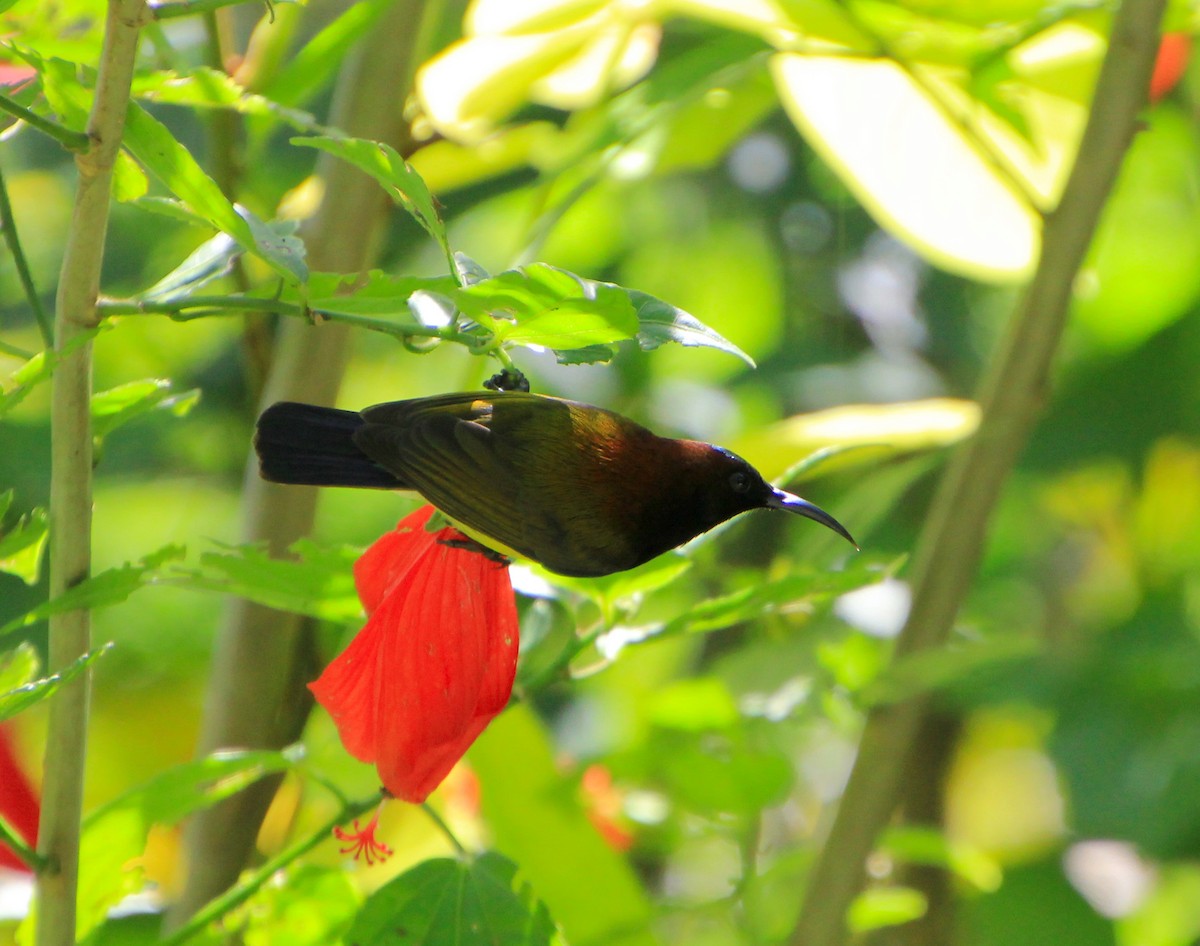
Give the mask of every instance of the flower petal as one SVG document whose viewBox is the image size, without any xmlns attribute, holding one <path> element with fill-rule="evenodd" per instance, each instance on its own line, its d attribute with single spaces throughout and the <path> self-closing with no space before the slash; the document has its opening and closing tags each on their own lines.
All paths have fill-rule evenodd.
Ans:
<svg viewBox="0 0 1200 946">
<path fill-rule="evenodd" d="M 404 599 L 397 632 L 385 637 L 387 679 L 380 688 L 379 717 L 381 722 L 376 763 L 385 786 L 399 799 L 421 802 L 441 781 L 491 719 L 507 705 L 515 673 L 518 643 L 516 609 L 506 568 L 476 551 L 440 544 L 417 564 L 395 590 Z M 460 538 L 449 529 L 438 538 Z"/>
<path fill-rule="evenodd" d="M 426 531 L 426 525 L 435 511 L 434 507 L 427 505 L 418 509 L 402 520 L 393 531 L 386 534 L 370 546 L 354 565 L 354 574 L 357 592 L 368 615 L 372 614 L 390 590 L 400 581 L 415 562 L 435 544 L 436 535 Z"/>
</svg>

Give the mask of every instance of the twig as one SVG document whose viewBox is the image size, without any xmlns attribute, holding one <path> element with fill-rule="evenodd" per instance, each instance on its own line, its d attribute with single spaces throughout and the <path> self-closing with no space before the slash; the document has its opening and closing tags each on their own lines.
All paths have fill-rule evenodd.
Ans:
<svg viewBox="0 0 1200 946">
<path fill-rule="evenodd" d="M 210 901 L 193 915 L 190 920 L 160 942 L 160 946 L 179 946 L 200 933 L 209 924 L 222 917 L 246 901 L 277 873 L 330 837 L 335 828 L 364 814 L 380 804 L 380 796 L 374 795 L 367 799 L 345 804 L 336 817 L 304 838 L 267 861 L 255 870 L 247 874 L 238 883 Z"/>
<path fill-rule="evenodd" d="M 121 142 L 145 0 L 110 0 L 94 99 L 86 130 L 90 148 L 76 157 L 79 178 L 57 295 L 54 345 L 61 358 L 54 371 L 51 390 L 50 597 L 55 598 L 88 577 L 91 568 L 92 446 L 90 411 L 92 345 L 75 341 L 90 330 L 97 320 L 95 309 L 108 222 L 113 169 Z M 45 756 L 41 822 L 37 850 L 46 863 L 37 878 L 37 946 L 68 946 L 75 941 L 80 826 L 90 687 L 90 670 L 62 686 L 50 703 Z M 49 620 L 49 668 L 62 669 L 90 649 L 90 613 L 82 609 L 52 615 Z"/>
<path fill-rule="evenodd" d="M 5 111 L 23 121 L 30 126 L 53 138 L 69 151 L 81 153 L 88 149 L 90 142 L 87 134 L 74 131 L 60 124 L 35 113 L 6 95 L 0 93 L 0 111 Z"/>
<path fill-rule="evenodd" d="M 6 185 L 1 167 L 0 170 L 0 228 L 10 251 L 26 298 L 33 312 L 42 335 L 44 346 L 49 347 L 53 345 L 53 325 L 51 317 L 43 305 L 33 281 L 31 272 L 21 244 Z"/>
<path fill-rule="evenodd" d="M 1050 369 L 1065 326 L 1073 283 L 1145 103 L 1165 0 L 1125 0 L 1115 17 L 1108 51 L 1099 75 L 1093 105 L 1073 169 L 1058 207 L 1046 217 L 1040 266 L 1012 318 L 1005 341 L 995 355 L 981 389 L 983 416 L 977 435 L 956 454 L 940 483 L 918 545 L 913 574 L 914 602 L 897 644 L 895 659 L 940 646 L 948 639 L 957 613 L 970 588 L 981 556 L 990 516 L 1046 396 Z M 897 804 L 902 772 L 924 713 L 924 699 L 874 709 L 868 717 L 854 767 L 832 828 L 813 872 L 791 941 L 796 946 L 835 946 L 846 941 L 845 910 L 861 886 L 864 861 Z"/>
</svg>

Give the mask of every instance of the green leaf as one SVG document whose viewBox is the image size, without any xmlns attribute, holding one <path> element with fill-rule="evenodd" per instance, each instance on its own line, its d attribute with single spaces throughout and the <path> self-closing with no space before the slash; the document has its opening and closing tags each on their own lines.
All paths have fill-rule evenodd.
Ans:
<svg viewBox="0 0 1200 946">
<path fill-rule="evenodd" d="M 56 365 L 64 358 L 92 340 L 101 332 L 112 328 L 111 323 L 102 323 L 96 327 L 82 331 L 71 338 L 61 352 L 46 350 L 35 355 L 18 368 L 8 377 L 4 391 L 0 392 L 0 418 L 21 403 L 36 386 L 50 379 Z"/>
<path fill-rule="evenodd" d="M 509 330 L 502 330 L 497 335 L 503 340 L 529 346 L 539 346 L 555 350 L 569 350 L 609 344 L 631 337 L 636 323 L 631 325 L 627 312 L 612 308 L 599 300 L 573 300 L 564 303 L 548 313 L 530 319 Z"/>
<path fill-rule="evenodd" d="M 651 929 L 653 912 L 643 885 L 626 860 L 608 847 L 590 822 L 575 793 L 566 789 L 556 756 L 557 751 L 543 725 L 526 704 L 516 704 L 495 719 L 469 751 L 469 759 L 482 784 L 481 802 L 496 848 L 516 862 L 548 906 L 569 943 L 602 943 L 606 946 L 653 946 L 657 941 Z"/>
<path fill-rule="evenodd" d="M 706 738 L 709 734 L 686 734 L 686 743 L 659 746 L 655 753 L 660 774 L 668 783 L 671 796 L 686 806 L 713 817 L 726 813 L 753 814 L 767 807 L 780 804 L 787 798 L 795 779 L 792 764 L 784 753 L 746 748 L 723 738 Z"/>
<path fill-rule="evenodd" d="M 785 612 L 814 601 L 830 598 L 882 580 L 893 575 L 905 561 L 905 557 L 886 559 L 858 555 L 841 571 L 806 570 L 788 577 L 744 588 L 729 594 L 701 601 L 685 613 L 663 624 L 633 629 L 621 629 L 602 638 L 605 653 L 611 655 L 625 643 L 684 633 L 707 633 L 757 619 L 769 614 Z"/>
<path fill-rule="evenodd" d="M 62 670 L 40 679 L 32 680 L 32 675 L 37 672 L 36 653 L 31 657 L 23 649 L 31 645 L 21 645 L 14 653 L 15 670 L 7 664 L 0 666 L 0 721 L 6 720 L 54 694 L 62 685 L 81 674 L 94 662 L 110 650 L 113 645 L 109 643 L 78 658 Z M 31 669 L 26 681 L 12 688 L 4 688 L 8 680 Z"/>
<path fill-rule="evenodd" d="M 459 310 L 494 333 L 499 340 L 554 349 L 558 352 L 584 350 L 604 357 L 586 357 L 587 361 L 606 360 L 611 355 L 607 344 L 634 337 L 638 330 L 637 319 L 626 291 L 611 284 L 594 281 L 543 263 L 536 263 L 479 280 L 468 286 L 449 293 Z"/>
<path fill-rule="evenodd" d="M 16 575 L 29 585 L 35 585 L 40 577 L 42 555 L 48 536 L 48 518 L 45 510 L 36 506 L 27 515 L 23 516 L 9 529 L 0 536 L 0 571 Z M 0 522 L 4 517 L 13 499 L 13 490 L 0 493 Z"/>
<path fill-rule="evenodd" d="M 33 680 L 40 669 L 40 659 L 36 648 L 32 643 L 23 642 L 12 650 L 0 655 L 0 694 L 7 694 L 11 691 L 23 686 Z"/>
<path fill-rule="evenodd" d="M 313 273 L 308 284 L 307 305 L 316 312 L 353 315 L 390 316 L 400 323 L 417 324 L 410 309 L 409 301 L 416 292 L 442 293 L 452 290 L 455 285 L 451 277 L 417 277 L 396 275 L 373 269 L 365 278 L 333 273 Z M 284 299 L 291 295 L 285 291 Z"/>
<path fill-rule="evenodd" d="M 933 866 L 948 870 L 981 891 L 992 892 L 1000 887 L 1003 877 L 1002 869 L 995 859 L 980 850 L 962 842 L 954 841 L 940 830 L 916 825 L 904 825 L 889 827 L 880 845 L 881 849 L 905 863 Z"/>
<path fill-rule="evenodd" d="M 648 594 L 669 584 L 691 569 L 692 560 L 678 551 L 671 550 L 633 569 L 596 578 L 573 578 L 552 573 L 538 566 L 533 566 L 534 570 L 552 585 L 574 591 L 589 598 L 598 604 L 611 625 L 617 603 L 634 596 Z"/>
<path fill-rule="evenodd" d="M 350 5 L 334 20 L 309 39 L 269 81 L 263 92 L 264 96 L 275 102 L 288 106 L 295 106 L 312 99 L 318 91 L 329 83 L 351 47 L 363 36 L 367 34 L 391 4 L 390 0 L 364 0 Z"/>
<path fill-rule="evenodd" d="M 205 218 L 191 209 L 180 201 L 166 197 L 150 195 L 138 198 L 130 202 L 132 206 L 144 211 L 167 217 L 208 231 L 212 230 L 212 224 Z"/>
<path fill-rule="evenodd" d="M 127 599 L 134 591 L 153 580 L 164 564 L 183 557 L 185 549 L 178 545 L 168 545 L 145 557 L 136 564 L 128 563 L 122 566 L 104 571 L 73 586 L 57 597 L 10 621 L 0 628 L 1 637 L 57 613 L 80 609 L 92 609 L 119 603 Z"/>
<path fill-rule="evenodd" d="M 769 480 L 775 481 L 799 461 L 829 446 L 841 450 L 839 456 L 822 465 L 825 472 L 914 451 L 941 448 L 958 442 L 973 434 L 979 422 L 980 407 L 972 401 L 947 398 L 933 398 L 906 403 L 849 405 L 791 417 L 745 434 L 728 444 L 729 448 L 746 459 Z M 864 449 L 850 452 L 850 446 Z"/>
<path fill-rule="evenodd" d="M 468 861 L 437 859 L 425 861 L 379 889 L 367 900 L 345 939 L 357 946 L 392 946 L 400 941 L 428 946 L 549 946 L 556 930 L 545 905 L 534 897 L 527 884 L 518 877 L 518 867 L 497 853 L 489 852 Z"/>
<path fill-rule="evenodd" d="M 151 379 L 127 383 L 92 395 L 90 406 L 93 425 L 93 436 L 98 447 L 108 434 L 136 417 L 156 409 L 167 410 L 177 417 L 185 416 L 199 400 L 200 392 L 198 388 L 182 392 L 173 391 L 170 380 L 160 379 Z"/>
<path fill-rule="evenodd" d="M 245 906 L 246 926 L 240 930 L 240 940 L 247 946 L 323 946 L 344 941 L 344 935 L 363 900 L 351 873 L 340 866 L 327 867 L 309 863 L 288 871 L 285 884 L 265 884 Z"/>
<path fill-rule="evenodd" d="M 178 142 L 167 128 L 135 102 L 129 102 L 123 144 L 139 162 L 189 208 L 217 229 L 231 236 L 246 249 L 258 256 L 289 281 L 305 282 L 308 271 L 303 261 L 303 249 L 299 242 L 285 239 L 261 221 L 249 210 L 237 207 L 226 198 L 219 187 L 203 170 L 183 145 Z"/>
<path fill-rule="evenodd" d="M 264 96 L 248 92 L 229 74 L 202 65 L 184 74 L 169 70 L 162 70 L 135 76 L 132 87 L 132 96 L 149 101 L 188 106 L 195 108 L 217 108 L 230 109 L 246 115 L 279 119 L 302 131 L 313 130 L 318 124 L 316 118 L 309 113 L 281 105 Z"/>
<path fill-rule="evenodd" d="M 853 932 L 858 933 L 906 923 L 918 919 L 925 914 L 927 904 L 925 896 L 915 889 L 897 886 L 872 888 L 861 892 L 851 904 L 847 913 L 847 924 Z"/>
<path fill-rule="evenodd" d="M 142 869 L 138 861 L 145 847 L 149 829 L 153 824 L 170 825 L 243 789 L 270 774 L 284 771 L 294 764 L 296 754 L 288 752 L 239 750 L 216 753 L 206 758 L 176 766 L 95 810 L 84 819 L 80 853 L 79 908 L 76 936 L 80 941 L 105 918 L 108 911 L 124 897 L 143 887 Z"/>
<path fill-rule="evenodd" d="M 637 336 L 639 346 L 644 350 L 652 350 L 667 342 L 673 342 L 686 347 L 708 347 L 734 355 L 752 367 L 756 366 L 752 358 L 731 342 L 684 310 L 638 290 L 626 290 L 635 309 L 639 325 Z"/>
<path fill-rule="evenodd" d="M 362 608 L 356 593 L 353 578 L 353 566 L 362 550 L 346 546 L 323 547 L 309 540 L 301 540 L 290 547 L 299 559 L 272 559 L 261 546 L 241 546 L 222 553 L 208 552 L 201 556 L 199 569 L 176 569 L 171 575 L 183 577 L 187 586 L 240 596 L 275 609 L 291 611 L 330 621 L 351 622 L 362 618 Z"/>
<path fill-rule="evenodd" d="M 292 144 L 323 150 L 358 167 L 380 183 L 393 199 L 407 210 L 443 250 L 451 272 L 455 272 L 455 265 L 444 226 L 432 195 L 418 173 L 390 145 L 364 139 L 315 136 L 290 139 Z"/>
<path fill-rule="evenodd" d="M 152 286 L 131 298 L 153 302 L 168 302 L 184 299 L 212 281 L 222 278 L 231 271 L 234 260 L 240 256 L 242 251 L 238 243 L 226 233 L 218 233 L 197 247 L 182 263 Z M 174 202 L 166 202 L 173 206 L 178 207 Z M 138 206 L 147 206 L 139 201 Z M 162 206 L 156 203 L 155 208 Z"/>
</svg>

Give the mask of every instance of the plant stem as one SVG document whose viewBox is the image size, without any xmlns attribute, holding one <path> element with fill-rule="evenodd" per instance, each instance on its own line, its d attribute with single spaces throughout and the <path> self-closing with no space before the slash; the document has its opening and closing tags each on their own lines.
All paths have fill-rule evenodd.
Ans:
<svg viewBox="0 0 1200 946">
<path fill-rule="evenodd" d="M 178 2 L 154 3 L 149 4 L 149 10 L 153 19 L 159 21 L 205 13 L 209 13 L 226 7 L 244 4 L 253 0 L 178 0 Z"/>
<path fill-rule="evenodd" d="M 199 749 L 201 756 L 225 745 L 274 746 L 285 744 L 302 726 L 311 705 L 305 690 L 306 660 L 313 650 L 311 624 L 298 616 L 240 600 L 234 600 L 217 640 Z M 340 73 L 330 122 L 353 136 L 393 142 L 403 154 L 406 134 L 399 108 L 415 68 L 413 51 L 423 10 L 422 0 L 397 0 Z M 306 236 L 312 270 L 354 273 L 367 268 L 377 255 L 378 241 L 388 209 L 386 196 L 371 179 L 347 163 L 323 155 L 318 160 L 318 174 L 326 183 L 325 199 Z M 187 843 L 191 873 L 172 919 L 181 919 L 233 883 L 243 867 L 277 781 L 267 780 L 197 815 L 188 827 Z M 295 398 L 326 405 L 335 399 L 348 353 L 348 328 L 338 325 L 310 326 L 291 319 L 281 330 L 262 402 Z M 246 472 L 243 513 L 245 538 L 264 542 L 279 556 L 294 540 L 310 531 L 315 513 L 316 489 L 283 488 L 261 481 L 251 461 Z"/>
<path fill-rule="evenodd" d="M 198 318 L 240 315 L 247 311 L 279 314 L 299 319 L 334 322 L 378 332 L 400 338 L 434 338 L 463 344 L 474 352 L 492 354 L 511 368 L 512 363 L 506 352 L 490 345 L 487 337 L 459 331 L 450 326 L 440 328 L 316 308 L 310 308 L 282 300 L 233 295 L 229 296 L 195 296 L 167 302 L 154 302 L 135 300 L 101 299 L 96 305 L 100 316 L 163 314 L 177 321 L 188 321 Z"/>
<path fill-rule="evenodd" d="M 1046 217 L 1039 267 L 1022 298 L 981 387 L 982 421 L 976 436 L 958 451 L 942 478 L 918 544 L 913 573 L 914 601 L 896 647 L 895 661 L 943 644 L 949 637 L 957 613 L 970 588 L 980 560 L 992 511 L 1046 398 L 1050 371 L 1067 319 L 1073 283 L 1138 121 L 1155 57 L 1165 0 L 1125 0 L 1115 17 L 1107 55 L 1102 66 L 1089 119 L 1060 205 Z M 796 946 L 835 946 L 846 941 L 845 911 L 861 886 L 865 859 L 897 805 L 901 776 L 923 717 L 926 700 L 916 699 L 873 710 L 868 716 L 856 760 L 838 812 L 811 878 L 791 941 Z"/>
<path fill-rule="evenodd" d="M 361 816 L 380 803 L 379 795 L 374 795 L 368 799 L 345 804 L 336 817 L 312 833 L 270 859 L 248 874 L 236 885 L 210 901 L 170 935 L 161 940 L 160 946 L 179 946 L 201 932 L 210 923 L 222 917 L 246 901 L 276 874 L 328 838 L 338 826 Z"/>
<path fill-rule="evenodd" d="M 0 341 L 0 353 L 27 360 L 35 357 L 36 353 L 21 348 L 1 340 Z"/>
<path fill-rule="evenodd" d="M 0 111 L 5 111 L 20 119 L 30 126 L 53 138 L 70 151 L 81 153 L 88 150 L 90 142 L 87 134 L 73 131 L 60 124 L 35 113 L 21 105 L 7 95 L 0 94 Z"/>
<path fill-rule="evenodd" d="M 54 346 L 61 359 L 54 370 L 51 395 L 50 598 L 55 598 L 89 576 L 92 493 L 92 436 L 90 420 L 91 344 L 75 341 L 93 327 L 108 220 L 112 175 L 122 136 L 145 0 L 110 0 L 94 101 L 88 124 L 89 149 L 75 158 L 79 179 L 57 295 Z M 37 884 L 37 946 L 67 946 L 75 941 L 79 841 L 91 671 L 84 671 L 50 700 L 38 853 L 46 861 Z M 90 650 L 90 614 L 82 609 L 53 615 L 49 620 L 49 667 L 58 671 Z"/>
<path fill-rule="evenodd" d="M 53 324 L 50 316 L 42 304 L 31 274 L 19 237 L 2 169 L 0 169 L 0 227 L 3 231 L 4 239 L 11 253 L 26 299 L 35 315 L 45 346 L 50 348 L 53 344 Z"/>
<path fill-rule="evenodd" d="M 463 858 L 469 857 L 469 853 L 441 816 L 427 801 L 420 806 L 434 824 L 451 843 L 458 857 Z"/>
<path fill-rule="evenodd" d="M 46 861 L 29 845 L 25 842 L 21 835 L 0 815 L 0 842 L 7 846 L 16 856 L 32 870 L 39 871 L 46 867 Z"/>
</svg>

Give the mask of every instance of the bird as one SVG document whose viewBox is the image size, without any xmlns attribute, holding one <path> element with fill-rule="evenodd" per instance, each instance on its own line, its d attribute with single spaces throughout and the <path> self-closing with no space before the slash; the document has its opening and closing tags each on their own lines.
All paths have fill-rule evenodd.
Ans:
<svg viewBox="0 0 1200 946">
<path fill-rule="evenodd" d="M 569 577 L 597 577 L 631 569 L 683 544 L 741 512 L 761 508 L 786 510 L 819 522 L 858 547 L 846 528 L 817 505 L 770 485 L 746 460 L 719 446 L 700 441 L 662 437 L 614 411 L 566 399 L 517 391 L 490 391 L 445 394 L 381 403 L 356 412 L 283 400 L 268 407 L 257 420 L 255 442 L 262 479 L 283 484 L 413 490 L 489 549 L 535 561 L 550 571 Z"/>
</svg>

